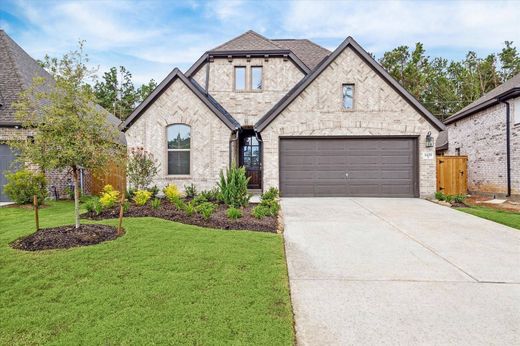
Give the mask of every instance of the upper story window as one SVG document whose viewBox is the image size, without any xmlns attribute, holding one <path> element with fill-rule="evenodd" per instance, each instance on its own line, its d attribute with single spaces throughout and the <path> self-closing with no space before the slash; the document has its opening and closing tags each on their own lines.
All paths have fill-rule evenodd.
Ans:
<svg viewBox="0 0 520 346">
<path fill-rule="evenodd" d="M 234 76 L 235 80 L 234 83 L 234 87 L 236 91 L 242 91 L 246 89 L 246 67 L 244 66 L 236 66 L 234 69 Z"/>
<path fill-rule="evenodd" d="M 263 71 L 262 66 L 254 66 L 252 67 L 251 68 L 251 90 L 262 90 L 262 85 L 263 79 L 262 81 L 263 76 L 262 75 Z"/>
<path fill-rule="evenodd" d="M 351 110 L 353 109 L 354 101 L 353 99 L 354 95 L 354 84 L 343 84 L 342 88 L 343 90 L 343 109 L 347 110 Z"/>
<path fill-rule="evenodd" d="M 168 160 L 167 164 L 168 170 L 168 175 L 190 175 L 190 159 L 191 137 L 191 129 L 189 125 L 181 124 L 175 124 L 167 127 L 167 140 Z"/>
</svg>

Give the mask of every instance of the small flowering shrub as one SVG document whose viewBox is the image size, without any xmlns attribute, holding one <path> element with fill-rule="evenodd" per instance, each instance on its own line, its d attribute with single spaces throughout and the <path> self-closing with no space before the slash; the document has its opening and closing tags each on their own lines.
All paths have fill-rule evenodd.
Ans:
<svg viewBox="0 0 520 346">
<path fill-rule="evenodd" d="M 115 206 L 119 199 L 120 195 L 119 191 L 115 190 L 114 189 L 111 185 L 106 185 L 103 189 L 101 195 L 100 199 L 99 197 L 99 202 L 104 209 L 113 208 L 111 207 Z"/>
<path fill-rule="evenodd" d="M 150 199 L 153 193 L 147 190 L 137 190 L 135 193 L 133 200 L 137 206 L 144 206 Z"/>
<path fill-rule="evenodd" d="M 196 211 L 205 219 L 209 219 L 214 212 L 216 208 L 216 205 L 210 202 L 203 202 L 195 207 Z"/>
</svg>

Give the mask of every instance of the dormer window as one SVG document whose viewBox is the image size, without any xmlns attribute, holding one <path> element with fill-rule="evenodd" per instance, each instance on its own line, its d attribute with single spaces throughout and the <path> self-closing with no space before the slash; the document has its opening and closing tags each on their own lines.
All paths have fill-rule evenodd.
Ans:
<svg viewBox="0 0 520 346">
<path fill-rule="evenodd" d="M 353 101 L 354 93 L 354 84 L 343 84 L 342 89 L 343 87 L 343 109 L 347 110 L 351 110 L 353 109 L 354 99 Z"/>
<path fill-rule="evenodd" d="M 235 77 L 234 85 L 235 91 L 242 91 L 246 90 L 246 67 L 244 66 L 236 66 L 234 69 L 234 79 Z"/>
<path fill-rule="evenodd" d="M 262 76 L 262 66 L 255 66 L 251 67 L 251 90 L 255 91 L 259 91 L 262 90 L 262 83 L 263 85 Z"/>
</svg>

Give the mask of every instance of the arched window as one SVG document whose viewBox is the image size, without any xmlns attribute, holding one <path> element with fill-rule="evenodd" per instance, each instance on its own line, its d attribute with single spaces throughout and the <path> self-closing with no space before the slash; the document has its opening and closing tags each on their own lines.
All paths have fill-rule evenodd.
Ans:
<svg viewBox="0 0 520 346">
<path fill-rule="evenodd" d="M 167 127 L 167 136 L 168 158 L 168 175 L 190 175 L 190 164 L 191 130 L 190 126 L 183 124 L 175 124 Z"/>
</svg>

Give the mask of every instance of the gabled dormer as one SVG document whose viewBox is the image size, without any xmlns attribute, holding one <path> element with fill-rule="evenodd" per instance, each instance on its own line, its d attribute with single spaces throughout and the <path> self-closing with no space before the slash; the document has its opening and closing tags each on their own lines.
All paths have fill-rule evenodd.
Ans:
<svg viewBox="0 0 520 346">
<path fill-rule="evenodd" d="M 330 53 L 328 50 L 308 40 L 290 39 L 281 39 L 271 40 L 253 31 L 247 32 L 223 44 L 208 51 L 187 71 L 186 75 L 194 79 L 206 90 L 242 125 L 252 125 L 289 91 L 293 87 Z"/>
</svg>

